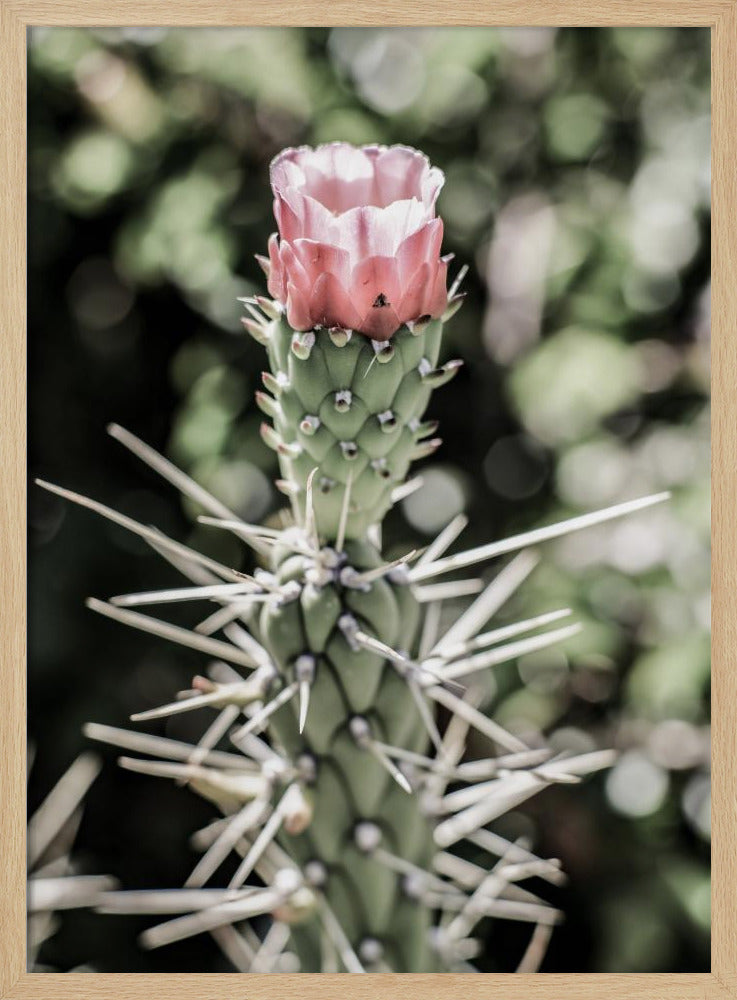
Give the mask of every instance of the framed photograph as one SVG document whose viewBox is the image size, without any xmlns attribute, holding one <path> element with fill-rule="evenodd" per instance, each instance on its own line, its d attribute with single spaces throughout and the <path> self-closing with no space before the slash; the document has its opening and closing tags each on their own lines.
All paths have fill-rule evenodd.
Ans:
<svg viewBox="0 0 737 1000">
<path fill-rule="evenodd" d="M 0 998 L 348 996 L 407 987 L 415 998 L 502 990 L 504 996 L 737 997 L 735 754 L 737 747 L 735 476 L 737 2 L 617 4 L 423 4 L 279 8 L 262 4 L 62 4 L 0 0 L 3 141 L 0 191 L 2 546 L 0 765 Z"/>
</svg>

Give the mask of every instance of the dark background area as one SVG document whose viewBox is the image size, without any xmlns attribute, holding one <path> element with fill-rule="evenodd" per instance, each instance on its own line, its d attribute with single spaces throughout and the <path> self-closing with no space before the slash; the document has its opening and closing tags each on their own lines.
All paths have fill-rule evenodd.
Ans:
<svg viewBox="0 0 737 1000">
<path fill-rule="evenodd" d="M 260 441 L 254 396 L 265 361 L 263 350 L 242 332 L 237 296 L 264 292 L 264 279 L 254 259 L 273 229 L 267 163 L 283 146 L 337 140 L 417 145 L 447 174 L 438 209 L 446 224 L 445 250 L 469 266 L 464 307 L 447 327 L 443 358 L 462 357 L 466 367 L 431 401 L 430 416 L 440 420 L 444 447 L 421 467 L 426 486 L 389 515 L 385 535 L 388 553 L 426 542 L 460 509 L 469 513 L 468 546 L 659 489 L 673 490 L 668 505 L 545 548 L 543 564 L 506 612 L 510 618 L 568 604 L 586 628 L 560 649 L 526 657 L 490 679 L 486 710 L 517 731 L 543 731 L 560 750 L 614 746 L 622 753 L 615 768 L 579 787 L 550 789 L 498 825 L 507 835 L 529 833 L 539 854 L 561 857 L 571 882 L 550 899 L 566 911 L 566 922 L 556 931 L 542 971 L 703 971 L 709 968 L 709 511 L 709 33 L 698 29 L 34 29 L 29 38 L 29 472 L 88 494 L 238 567 L 251 565 L 229 536 L 193 524 L 193 510 L 105 434 L 114 420 L 162 451 L 251 521 L 272 516 L 279 506 L 273 454 Z M 88 720 L 123 726 L 132 712 L 166 701 L 202 666 L 201 658 L 93 615 L 83 600 L 172 584 L 176 577 L 142 542 L 32 486 L 30 490 L 28 735 L 36 750 L 28 803 L 37 804 L 86 743 L 80 728 Z M 185 789 L 116 769 L 114 751 L 102 750 L 106 763 L 89 796 L 76 847 L 80 870 L 114 874 L 126 888 L 180 886 L 194 863 L 187 837 L 212 816 L 209 807 Z M 217 971 L 227 965 L 206 936 L 148 954 L 135 943 L 144 920 L 67 913 L 41 959 L 62 971 L 87 962 L 99 971 Z M 527 926 L 487 921 L 483 970 L 512 970 L 529 936 Z M 155 730 L 186 739 L 202 720 L 181 716 Z"/>
</svg>

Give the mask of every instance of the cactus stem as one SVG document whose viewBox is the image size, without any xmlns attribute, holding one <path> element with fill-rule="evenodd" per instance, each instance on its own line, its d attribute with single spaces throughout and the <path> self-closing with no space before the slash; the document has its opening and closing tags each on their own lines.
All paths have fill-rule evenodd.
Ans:
<svg viewBox="0 0 737 1000">
<path fill-rule="evenodd" d="M 353 441 L 341 441 L 339 443 L 344 458 L 348 461 L 353 461 L 358 455 L 358 445 Z"/>
<path fill-rule="evenodd" d="M 298 689 L 298 682 L 294 681 L 282 690 L 279 694 L 251 717 L 248 722 L 233 734 L 233 738 L 238 739 L 262 729 L 269 717 L 294 696 Z"/>
<path fill-rule="evenodd" d="M 344 495 L 341 510 L 336 538 L 335 547 L 336 552 L 342 553 L 344 548 L 348 517 L 350 507 L 353 479 L 352 471 L 350 469 L 344 489 Z"/>
<path fill-rule="evenodd" d="M 348 733 L 405 792 L 422 791 L 417 807 L 439 847 L 430 873 L 423 871 L 425 848 L 404 861 L 393 842 L 385 850 L 379 826 L 362 820 L 353 827 L 357 847 L 397 874 L 404 895 L 440 912 L 440 926 L 430 942 L 450 971 L 468 971 L 479 944 L 468 935 L 484 915 L 532 922 L 536 928 L 521 965 L 539 963 L 538 952 L 559 913 L 515 884 L 537 874 L 554 883 L 564 878 L 555 860 L 541 859 L 485 829 L 486 825 L 551 784 L 576 782 L 586 773 L 610 765 L 611 754 L 598 752 L 559 760 L 548 750 L 531 749 L 477 709 L 479 687 L 466 690 L 454 680 L 570 638 L 581 627 L 576 624 L 535 632 L 571 614 L 567 607 L 477 634 L 534 568 L 536 557 L 526 546 L 651 505 L 666 496 L 649 497 L 452 556 L 445 555 L 466 525 L 464 515 L 451 520 L 422 554 L 414 552 L 378 567 L 346 543 L 347 523 L 353 508 L 353 471 L 345 485 L 335 550 L 318 549 L 313 469 L 301 487 L 289 480 L 291 493 L 305 491 L 305 505 L 294 503 L 296 525 L 277 531 L 247 525 L 140 442 L 118 429 L 112 434 L 215 516 L 199 519 L 231 531 L 270 557 L 271 573 L 258 569 L 252 577 L 232 570 L 98 504 L 50 487 L 137 533 L 181 571 L 194 586 L 118 596 L 109 604 L 91 601 L 89 606 L 112 618 L 208 654 L 217 660 L 177 701 L 133 716 L 137 719 L 163 718 L 207 705 L 216 710 L 213 721 L 194 745 L 101 727 L 85 730 L 89 736 L 160 758 L 152 761 L 121 757 L 121 766 L 188 784 L 227 815 L 197 838 L 204 854 L 186 882 L 187 915 L 149 930 L 143 940 L 151 948 L 209 930 L 238 967 L 250 971 L 284 970 L 289 926 L 315 910 L 318 920 L 316 945 L 322 937 L 323 969 L 391 971 L 371 930 L 362 925 L 348 938 L 328 902 L 337 891 L 325 868 L 302 876 L 275 839 L 282 829 L 294 835 L 306 829 L 312 818 L 312 797 L 325 808 L 317 776 L 317 759 L 305 751 L 294 763 L 256 734 L 283 705 L 295 703 L 300 734 L 305 728 L 317 661 L 312 653 L 283 653 L 276 668 L 266 649 L 234 621 L 255 604 L 267 603 L 257 635 L 285 627 L 271 612 L 300 597 L 304 586 L 338 586 L 337 626 L 353 650 L 368 650 L 402 676 L 417 707 L 417 716 L 438 751 L 434 758 L 423 755 L 428 739 L 408 748 L 381 742 L 381 718 L 372 713 L 349 716 Z M 404 649 L 411 644 L 400 630 L 384 644 L 384 630 L 362 611 L 375 597 L 340 594 L 340 586 L 379 593 L 381 576 L 394 587 L 409 585 L 408 598 L 428 604 L 416 660 Z M 192 631 L 126 609 L 143 603 L 172 603 L 196 600 L 213 600 L 218 609 Z M 426 584 L 443 572 L 523 549 L 484 589 L 479 579 Z M 234 849 L 243 856 L 228 897 L 192 896 Z M 499 858 L 491 871 L 455 858 L 443 849 L 465 839 Z M 497 744 L 497 753 L 484 759 L 461 762 L 470 726 Z M 444 634 L 439 634 L 441 601 L 472 593 L 479 594 Z M 252 928 L 231 926 L 259 914 L 270 914 L 275 922 L 262 943 Z M 434 721 L 435 702 L 451 713 L 442 738 Z M 212 750 L 226 733 L 244 757 Z M 238 888 L 254 871 L 267 888 Z M 407 425 L 414 434 L 433 433 L 432 425 L 413 421 Z M 257 670 L 246 681 L 226 661 Z M 424 375 L 456 369 L 454 362 L 432 372 L 426 360 L 419 367 Z M 185 912 L 158 896 L 160 912 Z M 274 444 L 293 449 L 274 428 L 269 428 Z M 398 499 L 422 483 L 419 479 L 395 492 Z M 242 712 L 248 717 L 236 732 L 227 732 Z M 276 395 L 289 380 L 283 375 L 273 379 Z M 308 629 L 296 650 L 313 645 Z M 284 616 L 309 614 L 307 603 Z M 211 638 L 214 629 L 222 629 L 228 642 Z M 289 552 L 297 554 L 294 571 L 286 564 Z M 361 468 L 372 458 L 361 451 Z M 317 405 L 304 403 L 297 414 Z"/>
</svg>

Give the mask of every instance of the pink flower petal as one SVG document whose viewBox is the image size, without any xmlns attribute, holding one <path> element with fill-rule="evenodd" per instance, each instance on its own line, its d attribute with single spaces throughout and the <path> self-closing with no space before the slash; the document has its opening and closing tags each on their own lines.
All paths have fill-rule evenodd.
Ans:
<svg viewBox="0 0 737 1000">
<path fill-rule="evenodd" d="M 447 292 L 447 273 L 448 261 L 442 258 L 438 263 L 433 283 L 427 287 L 427 294 L 424 303 L 423 310 L 423 314 L 429 315 L 436 318 L 442 315 L 446 308 L 448 299 Z"/>
<path fill-rule="evenodd" d="M 398 279 L 396 262 L 394 258 L 374 256 L 361 261 L 353 270 L 350 283 L 350 293 L 352 301 L 361 317 L 371 310 L 379 311 L 389 307 L 395 310 L 401 295 Z"/>
<path fill-rule="evenodd" d="M 313 284 L 322 272 L 329 272 L 335 275 L 342 284 L 347 284 L 350 277 L 351 265 L 348 251 L 340 247 L 308 239 L 297 239 L 291 243 L 292 250 L 304 269 L 308 277 Z"/>
<path fill-rule="evenodd" d="M 279 252 L 278 237 L 276 233 L 270 235 L 268 243 L 268 251 L 271 267 L 267 283 L 269 293 L 273 298 L 282 303 L 286 302 L 286 279 Z"/>
<path fill-rule="evenodd" d="M 311 290 L 315 280 L 310 277 L 296 255 L 291 244 L 283 240 L 280 246 L 280 256 L 285 275 L 286 281 L 291 284 L 295 292 L 299 294 L 308 302 Z"/>
<path fill-rule="evenodd" d="M 422 178 L 429 169 L 429 164 L 425 156 L 417 151 L 404 146 L 393 146 L 380 152 L 375 162 L 376 186 L 381 198 L 381 204 L 386 206 L 396 201 L 422 197 Z"/>
<path fill-rule="evenodd" d="M 311 329 L 314 325 L 309 307 L 309 298 L 300 292 L 292 282 L 287 282 L 287 299 L 286 304 L 287 312 L 287 316 L 290 326 L 295 330 L 306 330 Z"/>
<path fill-rule="evenodd" d="M 438 260 L 439 256 L 443 233 L 443 224 L 441 219 L 433 219 L 407 237 L 400 243 L 396 255 L 399 268 L 400 280 L 404 283 L 414 273 L 422 262 L 433 262 Z"/>
<path fill-rule="evenodd" d="M 414 321 L 426 314 L 425 305 L 428 284 L 432 281 L 433 275 L 430 263 L 422 263 L 409 281 L 403 284 L 403 295 L 398 305 L 397 311 L 400 318 L 403 323 Z"/>
<path fill-rule="evenodd" d="M 394 309 L 390 305 L 382 308 L 371 308 L 355 328 L 360 332 L 377 341 L 388 341 L 402 325 Z"/>
<path fill-rule="evenodd" d="M 349 297 L 339 280 L 332 273 L 326 272 L 318 277 L 312 290 L 310 305 L 312 318 L 315 325 L 330 326 L 337 326 L 347 329 L 356 329 L 360 322 L 360 317 Z"/>
<path fill-rule="evenodd" d="M 355 264 L 368 256 L 394 256 L 403 240 L 427 222 L 426 210 L 419 202 L 412 200 L 396 202 L 385 208 L 367 206 L 351 210 L 335 218 L 331 225 L 331 241 L 348 249 Z"/>
<path fill-rule="evenodd" d="M 281 194 L 277 194 L 274 200 L 273 207 L 274 215 L 276 219 L 280 237 L 284 240 L 288 240 L 297 238 L 303 234 L 303 222 L 301 216 L 295 209 Z"/>
</svg>

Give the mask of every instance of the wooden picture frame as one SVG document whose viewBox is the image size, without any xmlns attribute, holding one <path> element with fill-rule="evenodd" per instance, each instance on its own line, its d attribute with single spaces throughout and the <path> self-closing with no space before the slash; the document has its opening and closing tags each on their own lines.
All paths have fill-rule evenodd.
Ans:
<svg viewBox="0 0 737 1000">
<path fill-rule="evenodd" d="M 682 1000 L 737 996 L 737 668 L 734 655 L 737 634 L 737 223 L 737 0 L 614 0 L 604 4 L 586 0 L 550 0 L 543 4 L 522 0 L 459 0 L 453 4 L 422 0 L 398 4 L 380 0 L 367 7 L 336 0 L 328 8 L 314 0 L 303 0 L 297 7 L 260 0 L 243 4 L 225 0 L 183 0 L 174 6 L 153 0 L 127 0 L 111 6 L 96 0 L 0 0 L 0 101 L 3 139 L 0 143 L 0 415 L 0 530 L 4 591 L 0 609 L 0 799 L 0 998 L 58 1000 L 155 997 L 159 1000 L 200 1000 L 230 997 L 279 998 L 292 996 L 339 997 L 389 996 L 398 988 L 414 1000 L 440 992 L 451 998 L 500 994 L 507 998 L 643 998 Z M 688 975 L 582 974 L 443 976 L 418 975 L 351 977 L 328 975 L 305 979 L 303 975 L 234 975 L 28 974 L 25 970 L 26 897 L 25 824 L 26 449 L 25 271 L 26 263 L 26 32 L 35 25 L 291 25 L 326 25 L 423 25 L 698 26 L 711 28 L 713 127 L 713 486 L 713 801 L 712 972 Z"/>
</svg>

